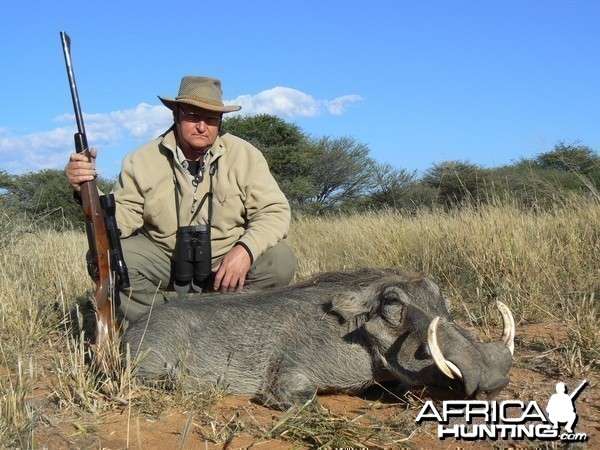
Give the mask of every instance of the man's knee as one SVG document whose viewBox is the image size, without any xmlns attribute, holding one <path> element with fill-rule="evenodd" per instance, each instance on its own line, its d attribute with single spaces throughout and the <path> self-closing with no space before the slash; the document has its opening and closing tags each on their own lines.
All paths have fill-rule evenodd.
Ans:
<svg viewBox="0 0 600 450">
<path fill-rule="evenodd" d="M 252 285 L 261 288 L 288 286 L 294 278 L 297 266 L 297 259 L 290 247 L 283 243 L 279 242 L 265 252 L 255 261 L 250 270 L 248 280 Z"/>
<path fill-rule="evenodd" d="M 288 286 L 292 281 L 296 272 L 297 266 L 297 259 L 293 251 L 285 244 L 279 243 L 272 248 L 275 249 L 274 264 L 273 263 L 274 271 L 275 286 Z"/>
<path fill-rule="evenodd" d="M 154 306 L 165 302 L 161 290 L 166 288 L 169 282 L 170 274 L 170 259 L 151 241 L 143 235 L 136 235 L 121 241 L 125 261 L 128 269 L 130 284 L 130 288 L 120 291 L 120 310 L 128 320 L 134 321 L 149 311 Z"/>
</svg>

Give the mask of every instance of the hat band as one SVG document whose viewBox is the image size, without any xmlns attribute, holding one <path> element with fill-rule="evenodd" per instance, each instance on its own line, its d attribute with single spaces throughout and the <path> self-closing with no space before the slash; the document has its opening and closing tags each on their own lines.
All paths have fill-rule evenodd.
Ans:
<svg viewBox="0 0 600 450">
<path fill-rule="evenodd" d="M 212 100 L 200 97 L 192 96 L 177 96 L 176 99 L 177 101 L 182 100 L 193 100 L 199 102 L 210 104 L 216 106 L 224 107 L 223 106 L 225 105 L 221 102 L 219 102 Z"/>
</svg>

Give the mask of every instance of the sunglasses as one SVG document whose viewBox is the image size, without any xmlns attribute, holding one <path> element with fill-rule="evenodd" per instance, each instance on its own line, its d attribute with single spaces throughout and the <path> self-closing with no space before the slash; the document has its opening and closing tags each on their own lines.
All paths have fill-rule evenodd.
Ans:
<svg viewBox="0 0 600 450">
<path fill-rule="evenodd" d="M 181 120 L 192 123 L 196 123 L 203 122 L 207 125 L 212 126 L 218 126 L 221 121 L 221 115 L 210 115 L 205 113 L 189 112 L 186 111 L 181 108 L 178 109 Z"/>
</svg>

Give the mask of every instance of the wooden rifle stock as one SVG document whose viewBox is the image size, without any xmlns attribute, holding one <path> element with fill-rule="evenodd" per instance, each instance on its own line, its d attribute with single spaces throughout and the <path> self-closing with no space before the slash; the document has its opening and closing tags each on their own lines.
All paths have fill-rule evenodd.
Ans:
<svg viewBox="0 0 600 450">
<path fill-rule="evenodd" d="M 88 270 L 96 285 L 94 300 L 97 316 L 95 342 L 98 346 L 102 346 L 104 342 L 112 340 L 114 329 L 114 309 L 111 290 L 113 289 L 109 241 L 107 234 L 105 221 L 95 180 L 87 182 L 81 184 L 81 202 L 90 252 L 90 259 L 88 263 Z M 89 152 L 86 148 L 84 153 L 89 157 Z"/>
<path fill-rule="evenodd" d="M 112 340 L 114 329 L 114 307 L 111 294 L 113 288 L 110 253 L 111 249 L 105 220 L 105 216 L 101 203 L 96 181 L 92 180 L 81 184 L 80 196 L 89 248 L 88 271 L 96 284 L 96 290 L 94 296 L 94 300 L 97 316 L 96 330 L 94 343 L 100 348 Z M 74 135 L 76 152 L 84 154 L 91 162 L 91 156 L 89 150 L 71 61 L 70 50 L 70 37 L 64 32 L 60 32 L 70 86 L 78 132 Z"/>
</svg>

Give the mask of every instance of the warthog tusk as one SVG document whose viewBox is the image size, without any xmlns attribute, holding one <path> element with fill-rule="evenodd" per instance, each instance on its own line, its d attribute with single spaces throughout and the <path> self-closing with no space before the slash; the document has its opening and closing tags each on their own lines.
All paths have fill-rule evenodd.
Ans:
<svg viewBox="0 0 600 450">
<path fill-rule="evenodd" d="M 508 306 L 501 302 L 497 300 L 497 307 L 500 312 L 502 316 L 504 328 L 501 340 L 503 344 L 507 346 L 512 355 L 514 355 L 515 324 L 513 316 Z"/>
<path fill-rule="evenodd" d="M 445 359 L 441 350 L 439 347 L 437 339 L 437 328 L 440 317 L 438 316 L 433 319 L 428 329 L 428 344 L 431 355 L 438 368 L 447 376 L 452 379 L 458 378 L 463 380 L 464 378 L 459 368 L 455 364 L 450 361 Z"/>
</svg>

